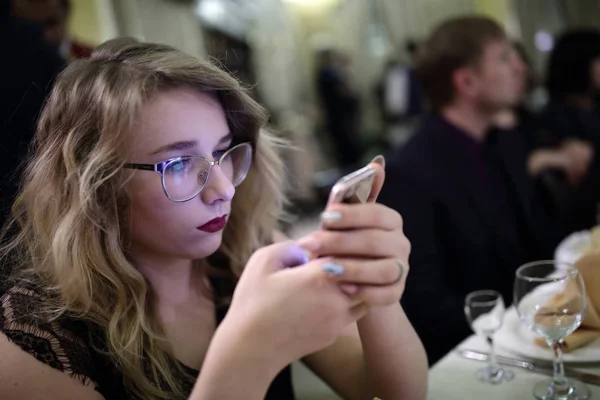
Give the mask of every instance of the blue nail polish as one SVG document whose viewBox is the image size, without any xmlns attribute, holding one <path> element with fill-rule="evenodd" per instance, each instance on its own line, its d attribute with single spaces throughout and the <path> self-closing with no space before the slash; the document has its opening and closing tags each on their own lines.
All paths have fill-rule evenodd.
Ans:
<svg viewBox="0 0 600 400">
<path fill-rule="evenodd" d="M 322 270 L 327 273 L 333 276 L 338 276 L 342 275 L 344 271 L 344 267 L 342 265 L 334 263 L 328 263 L 324 265 L 323 264 Z"/>
<path fill-rule="evenodd" d="M 300 264 L 298 265 L 303 265 L 309 262 L 310 261 L 309 254 L 307 251 L 303 251 L 302 254 L 302 259 Z"/>
<path fill-rule="evenodd" d="M 341 213 L 336 211 L 326 211 L 322 213 L 321 213 L 320 217 L 322 221 L 327 222 L 335 222 L 341 219 Z"/>
<path fill-rule="evenodd" d="M 309 256 L 307 252 L 302 250 L 297 260 L 296 260 L 291 264 L 286 267 L 289 268 L 293 268 L 301 266 L 309 262 L 310 260 Z"/>
</svg>

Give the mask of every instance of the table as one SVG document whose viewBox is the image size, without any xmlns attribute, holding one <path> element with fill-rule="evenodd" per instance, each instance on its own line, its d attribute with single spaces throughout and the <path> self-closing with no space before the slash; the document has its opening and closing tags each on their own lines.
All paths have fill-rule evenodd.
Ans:
<svg viewBox="0 0 600 400">
<path fill-rule="evenodd" d="M 533 388 L 536 383 L 549 376 L 532 373 L 524 369 L 509 367 L 515 374 L 515 380 L 498 385 L 491 385 L 480 382 L 475 379 L 475 372 L 484 366 L 485 362 L 463 359 L 452 351 L 430 369 L 429 379 L 428 400 L 468 400 L 473 399 L 496 400 L 530 400 L 535 399 L 532 393 Z M 488 347 L 483 338 L 472 336 L 461 343 L 457 348 L 462 348 L 488 352 Z M 577 368 L 588 372 L 600 374 L 600 363 L 596 364 L 587 364 L 583 367 L 577 366 Z M 592 394 L 590 399 L 600 399 L 600 386 L 588 385 Z M 519 357 L 498 348 L 496 354 L 512 357 Z"/>
</svg>

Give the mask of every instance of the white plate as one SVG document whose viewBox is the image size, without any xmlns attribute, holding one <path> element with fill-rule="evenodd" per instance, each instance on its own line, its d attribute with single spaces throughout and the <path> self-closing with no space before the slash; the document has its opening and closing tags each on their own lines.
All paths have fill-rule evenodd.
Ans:
<svg viewBox="0 0 600 400">
<path fill-rule="evenodd" d="M 534 343 L 535 334 L 522 324 L 514 307 L 507 310 L 502 328 L 498 331 L 494 337 L 496 344 L 503 349 L 519 355 L 534 359 L 553 361 L 553 352 L 549 349 L 542 348 Z M 600 338 L 586 346 L 564 354 L 563 358 L 565 362 L 596 362 L 600 361 Z"/>
</svg>

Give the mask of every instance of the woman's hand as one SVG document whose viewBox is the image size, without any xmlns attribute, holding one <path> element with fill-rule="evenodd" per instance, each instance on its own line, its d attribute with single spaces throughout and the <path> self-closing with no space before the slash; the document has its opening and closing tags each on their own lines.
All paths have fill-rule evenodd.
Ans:
<svg viewBox="0 0 600 400">
<path fill-rule="evenodd" d="M 323 257 L 329 262 L 343 267 L 341 272 L 337 277 L 338 282 L 345 284 L 344 289 L 353 299 L 361 301 L 370 306 L 382 306 L 397 303 L 402 295 L 408 271 L 408 259 L 410 252 L 410 243 L 402 231 L 403 223 L 401 216 L 395 211 L 377 203 L 367 203 L 365 204 L 338 204 L 330 206 L 321 216 L 324 229 L 315 232 L 300 240 L 300 245 L 309 251 L 317 258 Z"/>
<path fill-rule="evenodd" d="M 271 245 L 258 250 L 249 260 L 237 286 L 227 316 L 219 329 L 234 332 L 245 344 L 242 351 L 256 351 L 268 355 L 268 362 L 273 365 L 256 367 L 274 367 L 277 372 L 286 365 L 316 351 L 331 345 L 343 330 L 366 314 L 367 308 L 361 301 L 351 298 L 341 291 L 331 266 L 330 259 L 325 258 L 308 262 L 304 251 L 294 242 L 289 241 Z M 347 272 L 357 280 L 362 279 L 354 266 L 349 263 Z"/>
</svg>

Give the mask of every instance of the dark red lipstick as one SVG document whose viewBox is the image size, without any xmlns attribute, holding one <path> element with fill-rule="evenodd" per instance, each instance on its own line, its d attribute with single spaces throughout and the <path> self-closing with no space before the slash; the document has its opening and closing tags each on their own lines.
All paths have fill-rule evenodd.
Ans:
<svg viewBox="0 0 600 400">
<path fill-rule="evenodd" d="M 222 216 L 214 219 L 201 226 L 197 227 L 197 229 L 206 232 L 212 233 L 217 232 L 221 230 L 225 227 L 227 220 L 227 214 L 226 214 Z"/>
</svg>

